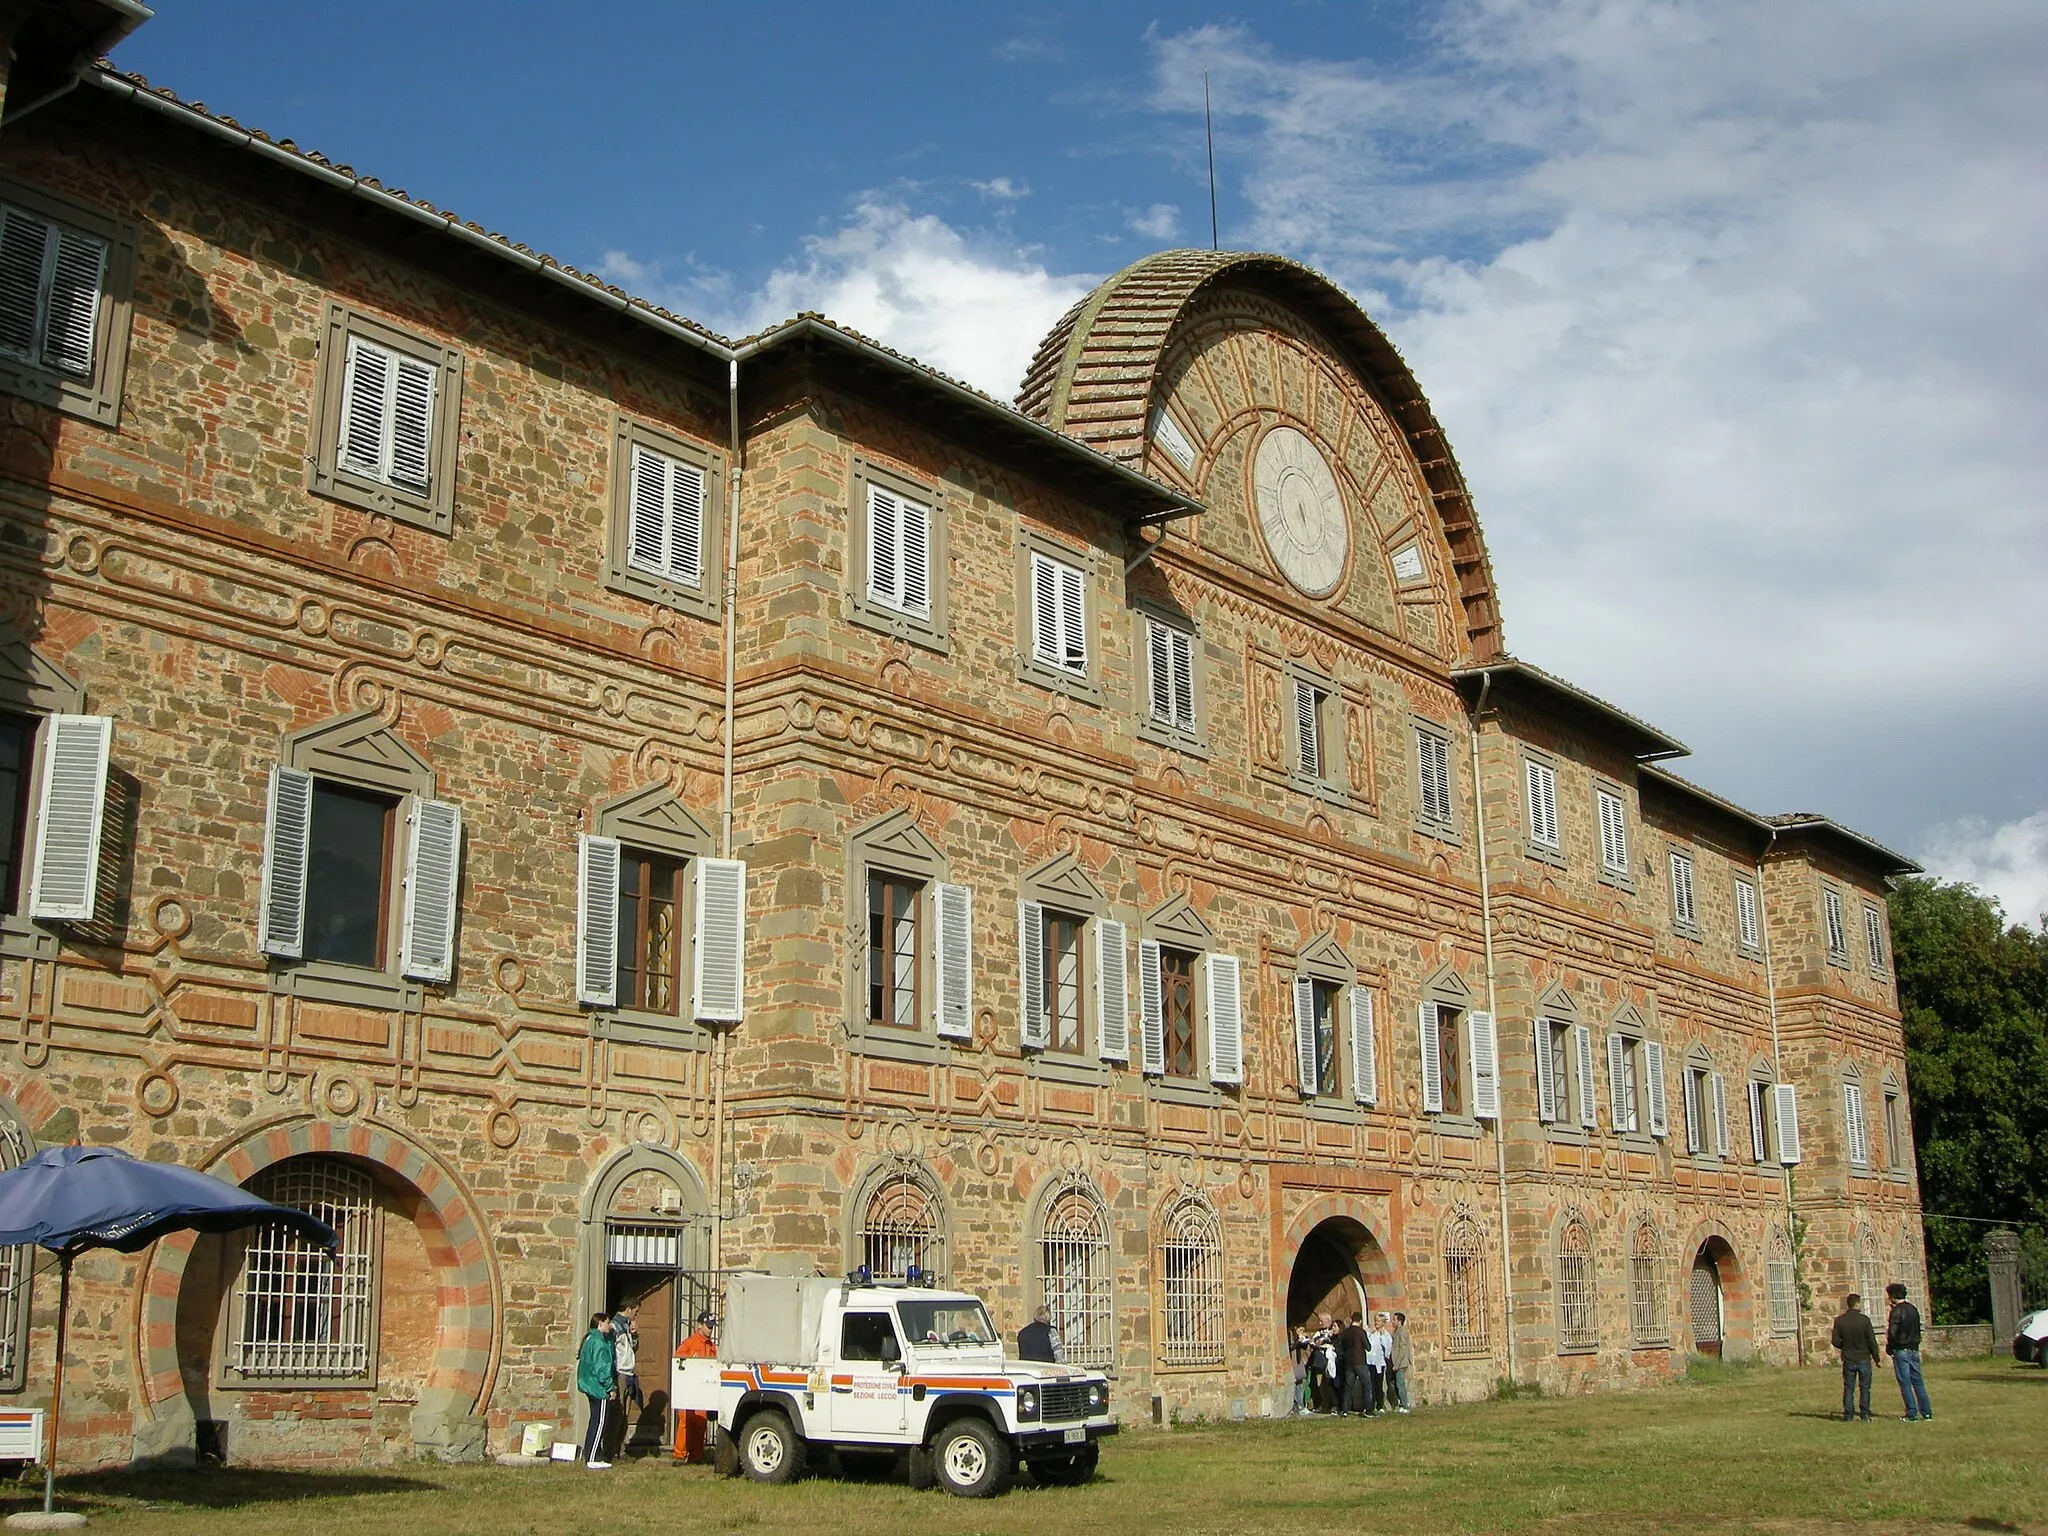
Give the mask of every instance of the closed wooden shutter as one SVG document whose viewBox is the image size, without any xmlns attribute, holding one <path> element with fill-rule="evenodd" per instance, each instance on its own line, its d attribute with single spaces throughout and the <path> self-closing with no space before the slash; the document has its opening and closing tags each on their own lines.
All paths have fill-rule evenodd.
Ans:
<svg viewBox="0 0 2048 1536">
<path fill-rule="evenodd" d="M 1162 960 L 1162 947 L 1157 941 L 1143 940 L 1139 946 L 1141 1024 L 1141 1071 L 1147 1075 L 1162 1076 L 1165 1071 Z"/>
<path fill-rule="evenodd" d="M 1551 1123 L 1558 1118 L 1557 1094 L 1551 1057 L 1552 1022 L 1539 1016 L 1532 1023 L 1532 1039 L 1538 1102 L 1539 1118 L 1543 1123 Z"/>
<path fill-rule="evenodd" d="M 903 589 L 901 571 L 901 503 L 895 495 L 880 487 L 871 484 L 867 487 L 868 507 L 868 583 L 870 599 L 892 606 L 903 606 Z"/>
<path fill-rule="evenodd" d="M 1205 957 L 1208 1000 L 1210 1067 L 1210 1081 L 1222 1084 L 1240 1084 L 1243 1080 L 1242 1049 L 1242 1022 L 1239 961 L 1234 955 L 1212 955 Z"/>
<path fill-rule="evenodd" d="M 694 970 L 695 1009 L 698 1020 L 714 1022 L 739 1022 L 744 1016 L 746 864 L 736 859 L 701 859 L 696 866 L 697 895 Z"/>
<path fill-rule="evenodd" d="M 390 436 L 389 481 L 420 496 L 429 494 L 433 411 L 437 385 L 437 369 L 424 361 L 401 354 L 394 354 Z"/>
<path fill-rule="evenodd" d="M 58 226 L 49 281 L 42 360 L 53 369 L 88 378 L 92 375 L 97 324 L 107 248 L 102 241 Z"/>
<path fill-rule="evenodd" d="M 1577 1082 L 1577 1106 L 1579 1122 L 1583 1129 L 1591 1130 L 1597 1127 L 1597 1116 L 1593 1044 L 1590 1026 L 1573 1026 L 1573 1036 Z"/>
<path fill-rule="evenodd" d="M 1765 1163 L 1767 1155 L 1765 1109 L 1765 1097 L 1768 1086 L 1758 1081 L 1752 1080 L 1747 1083 L 1747 1096 L 1753 1161 L 1760 1164 Z"/>
<path fill-rule="evenodd" d="M 1556 799 L 1556 783 L 1554 770 L 1543 764 L 1528 761 L 1525 765 L 1525 784 L 1529 818 L 1529 837 L 1532 842 L 1548 848 L 1556 848 L 1559 844 Z"/>
<path fill-rule="evenodd" d="M 918 616 L 929 617 L 931 612 L 930 527 L 930 509 L 921 502 L 899 497 L 900 527 L 901 607 Z"/>
<path fill-rule="evenodd" d="M 1859 1085 L 1846 1082 L 1843 1086 L 1844 1121 L 1847 1134 L 1847 1150 L 1850 1163 L 1858 1168 L 1868 1166 L 1868 1142 L 1862 1091 Z"/>
<path fill-rule="evenodd" d="M 1044 958 L 1045 929 L 1044 908 L 1037 902 L 1019 901 L 1018 918 L 1020 1041 L 1025 1048 L 1044 1049 L 1049 1041 L 1049 1022 L 1046 1008 Z"/>
<path fill-rule="evenodd" d="M 1612 873 L 1625 876 L 1628 872 L 1625 813 L 1623 803 L 1619 796 L 1603 790 L 1596 792 L 1603 868 Z"/>
<path fill-rule="evenodd" d="M 35 361 L 42 306 L 43 277 L 52 230 L 48 223 L 13 207 L 0 209 L 0 351 L 26 361 Z"/>
<path fill-rule="evenodd" d="M 49 716 L 43 724 L 35 855 L 30 888 L 29 916 L 35 919 L 89 921 L 94 917 L 112 723 L 108 717 L 69 714 Z"/>
<path fill-rule="evenodd" d="M 1183 631 L 1169 630 L 1172 675 L 1173 723 L 1178 730 L 1193 732 L 1196 727 L 1192 666 L 1193 636 Z"/>
<path fill-rule="evenodd" d="M 1632 1089 L 1628 1081 L 1627 1044 L 1620 1032 L 1610 1032 L 1607 1038 L 1612 1125 L 1615 1132 L 1626 1132 L 1635 1130 L 1635 1119 Z"/>
<path fill-rule="evenodd" d="M 1427 1113 L 1441 1113 L 1443 1108 L 1443 1089 L 1437 1015 L 1438 1005 L 1432 1002 L 1419 1004 L 1417 1017 L 1422 1077 L 1422 1108 Z"/>
<path fill-rule="evenodd" d="M 1305 682 L 1296 679 L 1294 686 L 1295 718 L 1299 772 L 1307 779 L 1321 779 L 1319 700 L 1318 691 Z"/>
<path fill-rule="evenodd" d="M 628 564 L 687 586 L 701 586 L 706 478 L 701 468 L 635 443 L 632 448 L 628 550 Z"/>
<path fill-rule="evenodd" d="M 1688 1065 L 1681 1070 L 1682 1108 L 1684 1117 L 1686 1149 L 1689 1154 L 1698 1155 L 1704 1152 L 1706 1144 L 1701 1097 L 1702 1087 L 1702 1076 Z"/>
<path fill-rule="evenodd" d="M 1737 879 L 1735 887 L 1739 942 L 1745 948 L 1755 949 L 1759 943 L 1757 899 L 1755 887 L 1749 882 Z"/>
<path fill-rule="evenodd" d="M 263 953 L 280 958 L 303 958 L 306 887 L 314 780 L 310 773 L 280 765 L 271 769 L 266 814 L 265 861 L 261 902 L 259 947 Z"/>
<path fill-rule="evenodd" d="M 1147 618 L 1146 625 L 1150 712 L 1153 720 L 1167 724 L 1174 724 L 1174 703 L 1170 630 L 1156 621 Z"/>
<path fill-rule="evenodd" d="M 605 1008 L 615 1007 L 618 960 L 618 926 L 621 844 L 608 837 L 581 835 L 578 847 L 578 892 L 577 997 L 580 1004 Z"/>
<path fill-rule="evenodd" d="M 1685 926 L 1693 926 L 1696 920 L 1695 915 L 1692 859 L 1687 855 L 1673 851 L 1670 856 L 1670 867 L 1673 903 L 1674 921 Z"/>
<path fill-rule="evenodd" d="M 1425 820 L 1447 825 L 1451 822 L 1451 801 L 1447 743 L 1443 738 L 1418 728 L 1416 734 L 1421 806 L 1421 814 Z"/>
<path fill-rule="evenodd" d="M 1292 981 L 1292 994 L 1299 1090 L 1305 1097 L 1313 1096 L 1318 1092 L 1319 1082 L 1315 1011 L 1314 982 L 1309 976 L 1297 975 Z"/>
<path fill-rule="evenodd" d="M 1473 1113 L 1475 1118 L 1498 1121 L 1500 1115 L 1500 1104 L 1497 1045 L 1494 1017 L 1491 1012 L 1475 1010 L 1467 1015 L 1467 1032 L 1473 1076 Z"/>
<path fill-rule="evenodd" d="M 1729 1153 L 1728 1119 L 1724 1076 L 1719 1073 L 1712 1073 L 1710 1079 L 1712 1106 L 1714 1154 L 1725 1160 Z"/>
<path fill-rule="evenodd" d="M 1801 1162 L 1801 1153 L 1795 1088 L 1790 1084 L 1776 1084 L 1770 1089 L 1778 1147 L 1778 1160 L 1781 1165 L 1791 1166 Z"/>
<path fill-rule="evenodd" d="M 386 473 L 386 415 L 394 356 L 387 349 L 352 335 L 347 340 L 343 382 L 338 463 L 343 470 L 381 481 Z"/>
<path fill-rule="evenodd" d="M 1060 665 L 1072 672 L 1084 674 L 1087 669 L 1087 652 L 1085 618 L 1085 593 L 1082 570 L 1056 561 L 1059 578 L 1061 651 Z"/>
<path fill-rule="evenodd" d="M 1642 1048 L 1647 1091 L 1650 1134 L 1660 1138 L 1668 1136 L 1668 1106 L 1663 1047 L 1656 1041 L 1645 1041 Z"/>
<path fill-rule="evenodd" d="M 1847 948 L 1840 896 L 1830 888 L 1823 891 L 1825 915 L 1827 948 L 1831 957 L 1846 958 Z"/>
<path fill-rule="evenodd" d="M 1035 551 L 1029 555 L 1033 657 L 1040 663 L 1053 667 L 1062 666 L 1060 623 L 1059 581 L 1053 562 Z"/>
<path fill-rule="evenodd" d="M 445 983 L 452 975 L 461 842 L 461 816 L 457 806 L 444 802 L 416 798 L 411 808 L 405 880 L 404 916 L 401 933 L 401 972 L 410 979 Z"/>
<path fill-rule="evenodd" d="M 666 576 L 668 569 L 668 548 L 669 503 L 663 457 L 636 443 L 631 449 L 627 549 L 628 564 L 645 572 Z"/>
<path fill-rule="evenodd" d="M 1375 1106 L 1377 1102 L 1376 1036 L 1373 992 L 1366 986 L 1352 986 L 1349 991 L 1354 1101 L 1362 1105 Z"/>
<path fill-rule="evenodd" d="M 1129 1058 L 1127 979 L 1127 938 L 1124 923 L 1100 918 L 1096 923 L 1098 990 L 1098 1053 L 1102 1059 L 1124 1061 Z"/>
<path fill-rule="evenodd" d="M 972 908 L 970 888 L 941 882 L 933 887 L 937 934 L 935 1024 L 937 1034 L 948 1039 L 971 1040 L 973 1033 L 971 984 L 972 972 Z"/>
</svg>

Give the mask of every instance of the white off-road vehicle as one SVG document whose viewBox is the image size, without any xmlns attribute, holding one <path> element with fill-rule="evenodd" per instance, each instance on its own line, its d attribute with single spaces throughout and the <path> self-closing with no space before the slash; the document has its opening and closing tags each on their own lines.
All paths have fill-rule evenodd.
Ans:
<svg viewBox="0 0 2048 1536">
<path fill-rule="evenodd" d="M 907 1285 L 746 1274 L 729 1277 L 717 1360 L 677 1360 L 671 1389 L 676 1408 L 715 1414 L 714 1458 L 721 1471 L 770 1483 L 790 1482 L 827 1451 L 846 1459 L 891 1457 L 903 1462 L 913 1487 L 940 1486 L 961 1497 L 985 1497 L 1003 1490 L 1020 1467 L 1045 1484 L 1084 1483 L 1096 1470 L 1100 1440 L 1117 1432 L 1105 1375 L 1057 1364 L 1010 1361 L 982 1302 L 973 1294 Z"/>
<path fill-rule="evenodd" d="M 2048 1309 L 2042 1309 L 2021 1316 L 2013 1342 L 2013 1351 L 2016 1360 L 2022 1363 L 2036 1363 L 2048 1367 Z"/>
</svg>

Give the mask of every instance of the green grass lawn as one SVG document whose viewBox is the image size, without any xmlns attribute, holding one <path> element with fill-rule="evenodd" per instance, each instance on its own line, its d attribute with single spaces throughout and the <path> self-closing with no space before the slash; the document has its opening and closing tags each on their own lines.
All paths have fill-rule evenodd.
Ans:
<svg viewBox="0 0 2048 1536">
<path fill-rule="evenodd" d="M 838 1536 L 987 1532 L 1032 1536 L 1155 1536 L 1158 1531 L 1410 1535 L 1443 1531 L 1697 1531 L 1706 1527 L 1805 1533 L 1862 1525 L 1894 1533 L 1931 1530 L 2048 1531 L 2048 1372 L 1997 1359 L 1932 1365 L 1933 1423 L 1906 1425 L 1888 1373 L 1880 1370 L 1873 1425 L 1838 1422 L 1839 1371 L 1704 1368 L 1686 1383 L 1649 1392 L 1478 1404 L 1380 1420 L 1191 1425 L 1109 1441 L 1097 1479 L 1081 1489 L 1039 1489 L 1023 1481 L 1008 1495 L 976 1504 L 890 1482 L 815 1479 L 790 1487 L 763 1487 L 658 1460 L 593 1473 L 574 1466 L 515 1469 L 418 1464 L 383 1471 L 123 1473 L 65 1479 L 59 1496 L 107 1533 L 284 1533 L 523 1534 L 793 1531 Z M 8 1491 L 0 1510 L 34 1507 L 28 1490 Z"/>
</svg>

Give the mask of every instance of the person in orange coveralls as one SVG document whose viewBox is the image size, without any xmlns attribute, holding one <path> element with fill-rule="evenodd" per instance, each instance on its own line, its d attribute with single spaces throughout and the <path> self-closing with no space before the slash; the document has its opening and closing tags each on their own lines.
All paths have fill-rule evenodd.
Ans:
<svg viewBox="0 0 2048 1536">
<path fill-rule="evenodd" d="M 693 1463 L 703 1460 L 710 1415 L 702 1412 L 684 1411 L 678 1414 L 673 1451 L 674 1457 Z M 717 1351 L 710 1333 L 716 1322 L 714 1315 L 708 1311 L 699 1315 L 692 1331 L 675 1350 L 675 1359 L 716 1359 Z"/>
</svg>

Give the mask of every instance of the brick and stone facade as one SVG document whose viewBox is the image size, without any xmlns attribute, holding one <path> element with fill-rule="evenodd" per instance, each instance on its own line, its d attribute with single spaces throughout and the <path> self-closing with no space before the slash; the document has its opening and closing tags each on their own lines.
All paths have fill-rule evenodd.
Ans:
<svg viewBox="0 0 2048 1536">
<path fill-rule="evenodd" d="M 0 708 L 35 740 L 62 714 L 112 720 L 93 918 L 32 921 L 19 860 L 0 937 L 0 1114 L 19 1153 L 76 1137 L 250 1181 L 311 1158 L 369 1174 L 373 1340 L 348 1380 L 237 1376 L 228 1348 L 249 1323 L 235 1241 L 192 1237 L 80 1262 L 64 1409 L 77 1462 L 188 1455 L 202 1440 L 241 1460 L 350 1462 L 500 1449 L 530 1419 L 568 1421 L 581 1319 L 611 1301 L 628 1241 L 692 1276 L 756 1265 L 833 1271 L 915 1250 L 1015 1328 L 1053 1287 L 1116 1376 L 1125 1422 L 1273 1409 L 1286 1391 L 1285 1325 L 1326 1302 L 1407 1310 L 1423 1400 L 1479 1396 L 1508 1374 L 1562 1390 L 1660 1380 L 1700 1344 L 1788 1363 L 1820 1347 L 1834 1296 L 1874 1273 L 1921 1287 L 1920 1226 L 1882 892 L 1904 861 L 1819 817 L 1759 818 L 1658 768 L 1676 742 L 1510 656 L 1472 502 L 1420 388 L 1372 322 L 1323 279 L 1279 258 L 1167 252 L 1110 279 L 1050 335 L 1012 411 L 816 318 L 735 345 L 479 230 L 104 70 L 0 132 L 0 199 L 128 241 L 103 303 L 123 363 L 98 413 L 27 386 L 0 399 Z M 302 964 L 264 952 L 278 766 L 396 805 L 452 804 L 462 815 L 451 966 L 444 981 L 408 976 L 387 931 L 375 965 Z M 745 861 L 743 1019 L 698 1023 L 685 995 L 667 1010 L 579 1004 L 579 838 L 593 834 L 695 873 L 721 856 Z M 386 337 L 440 369 L 432 495 L 350 488 L 333 461 L 342 344 Z M 621 478 L 635 442 L 657 445 L 702 475 L 702 569 L 688 592 L 622 577 Z M 1261 498 L 1262 445 L 1284 431 L 1327 466 L 1343 531 L 1335 578 L 1307 593 L 1281 567 L 1274 520 L 1316 513 Z M 1077 1035 L 1025 1045 L 1019 903 L 1073 924 Z M 930 611 L 909 618 L 874 601 L 869 486 L 929 508 Z M 1080 572 L 1079 665 L 1048 665 L 1032 644 L 1034 555 Z M 872 1008 L 875 877 L 908 893 L 899 984 L 917 1004 L 901 1027 Z M 43 1401 L 54 1287 L 36 1282 L 2 1386 Z M 1752 1155 L 1749 1083 L 1795 1090 L 1800 1161 Z M 1153 711 L 1149 624 L 1186 634 L 1191 721 Z M 1156 974 L 1163 1019 L 1186 998 L 1190 1059 L 1145 1071 L 1145 1011 Z M 1332 1078 L 1304 1091 L 1295 998 L 1328 1019 Z M 938 888 L 966 891 L 969 994 L 955 992 Z M 1539 1084 L 1536 1020 L 1594 1056 Z M 1726 1115 L 1688 1131 L 1686 1072 L 1721 1081 Z M 1615 1130 L 1611 1049 L 1641 1090 L 1637 1130 Z M 1423 1019 L 1442 1020 L 1444 1110 L 1429 1107 Z M 1618 800 L 1626 852 L 1604 860 L 1598 794 Z M 1531 825 L 1530 763 L 1550 775 L 1549 825 Z M 1496 1070 L 1470 1060 L 1475 1014 L 1491 1017 Z M 1852 1161 L 1844 1084 L 1860 1088 L 1867 1124 Z M 386 930 L 402 921 L 401 858 L 381 893 Z M 1692 914 L 1674 912 L 1673 854 L 1689 859 Z M 1301 748 L 1300 690 L 1315 700 L 1316 761 Z M 1560 1251 L 1589 1253 L 1562 1295 Z M 1848 930 L 1829 952 L 1827 892 Z"/>
</svg>

